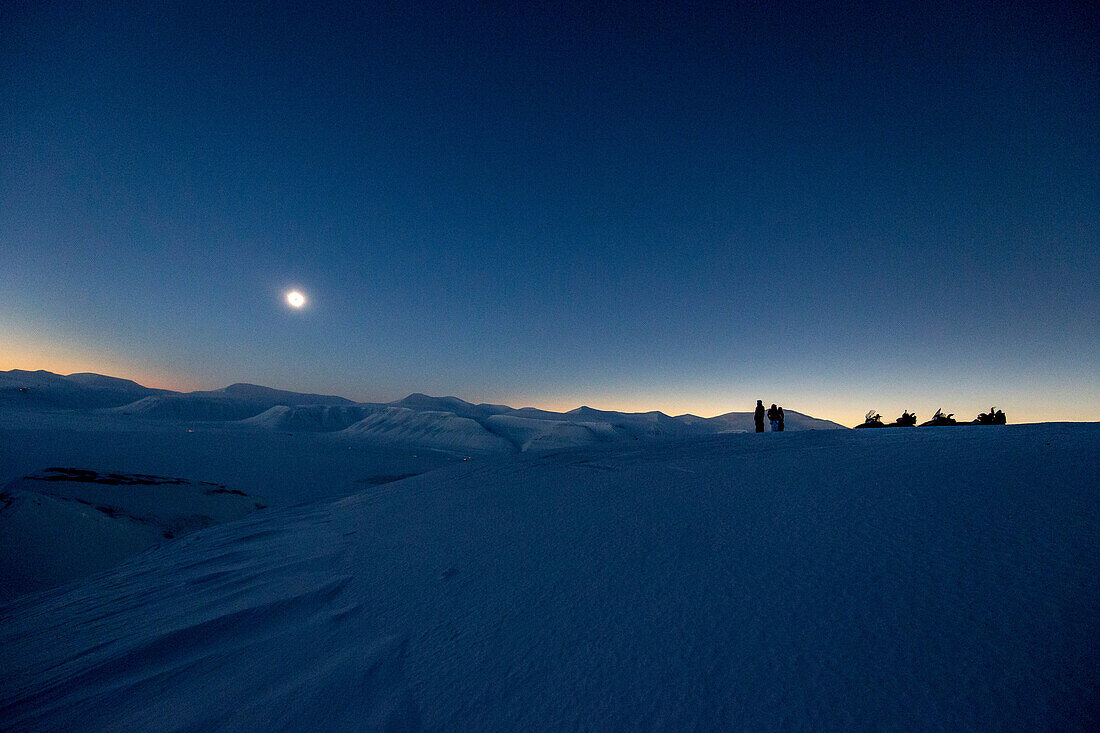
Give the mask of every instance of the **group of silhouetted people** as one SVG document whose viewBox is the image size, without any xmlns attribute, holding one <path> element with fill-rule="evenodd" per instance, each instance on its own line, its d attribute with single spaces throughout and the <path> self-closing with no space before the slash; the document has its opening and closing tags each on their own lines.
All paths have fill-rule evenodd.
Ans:
<svg viewBox="0 0 1100 733">
<path fill-rule="evenodd" d="M 766 411 L 761 400 L 758 400 L 754 413 L 755 432 L 760 433 L 765 432 L 764 425 L 765 416 L 770 422 L 772 432 L 782 432 L 784 429 L 784 413 L 782 408 L 773 403 Z"/>
<path fill-rule="evenodd" d="M 1005 413 L 995 407 L 991 407 L 989 413 L 981 413 L 975 420 L 968 422 L 960 422 L 953 417 L 954 413 L 945 414 L 942 410 L 938 409 L 932 419 L 920 424 L 920 427 L 931 427 L 965 425 L 1005 425 L 1007 421 Z M 864 423 L 855 427 L 859 428 L 900 427 L 910 427 L 918 425 L 915 413 L 911 413 L 907 410 L 895 421 L 891 423 L 884 423 L 880 414 L 872 410 L 866 414 Z"/>
<path fill-rule="evenodd" d="M 972 422 L 959 422 L 954 419 L 953 414 L 945 414 L 939 409 L 931 420 L 920 424 L 920 426 L 979 425 L 1003 425 L 1007 423 L 1005 413 L 995 407 L 991 407 L 988 413 L 982 413 Z M 773 403 L 770 408 L 765 409 L 761 400 L 758 400 L 754 413 L 755 433 L 765 433 L 765 417 L 770 422 L 771 432 L 782 432 L 784 428 L 784 415 L 783 408 Z M 917 415 L 906 410 L 895 422 L 884 423 L 880 414 L 871 409 L 866 415 L 865 422 L 856 428 L 897 427 L 912 427 L 917 425 Z"/>
</svg>

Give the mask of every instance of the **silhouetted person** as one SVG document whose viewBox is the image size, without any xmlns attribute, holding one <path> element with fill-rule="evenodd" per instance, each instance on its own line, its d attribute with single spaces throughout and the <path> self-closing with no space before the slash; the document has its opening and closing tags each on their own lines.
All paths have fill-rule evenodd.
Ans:
<svg viewBox="0 0 1100 733">
<path fill-rule="evenodd" d="M 779 412 L 777 406 L 773 403 L 769 409 L 768 409 L 766 414 L 770 422 L 772 432 L 777 432 L 779 429 Z"/>
<path fill-rule="evenodd" d="M 777 406 L 778 416 L 778 431 L 780 432 L 784 431 L 784 413 L 783 409 L 780 405 L 778 408 Z"/>
<path fill-rule="evenodd" d="M 761 400 L 758 399 L 754 414 L 755 432 L 760 433 L 764 432 L 765 409 Z"/>
</svg>

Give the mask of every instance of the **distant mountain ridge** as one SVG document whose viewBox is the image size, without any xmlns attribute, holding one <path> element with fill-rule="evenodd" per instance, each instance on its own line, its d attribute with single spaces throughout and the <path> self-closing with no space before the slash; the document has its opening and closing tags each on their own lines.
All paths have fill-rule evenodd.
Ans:
<svg viewBox="0 0 1100 733">
<path fill-rule="evenodd" d="M 169 390 L 164 390 L 145 387 L 131 380 L 88 373 L 77 373 L 65 376 L 43 370 L 29 371 L 17 370 L 0 371 L 0 407 L 16 407 L 46 409 L 92 409 L 118 406 L 152 395 L 170 394 Z"/>
<path fill-rule="evenodd" d="M 552 449 L 626 440 L 651 441 L 753 430 L 753 412 L 734 412 L 707 419 L 693 415 L 670 416 L 658 411 L 634 413 L 600 410 L 584 406 L 562 413 L 527 407 L 518 409 L 496 404 L 474 404 L 453 396 L 437 397 L 416 393 L 389 403 L 357 403 L 339 396 L 295 392 L 239 382 L 222 389 L 183 393 L 145 387 L 130 380 L 85 373 L 63 376 L 44 371 L 30 372 L 14 370 L 0 373 L 0 406 L 34 409 L 105 410 L 112 415 L 164 420 L 228 422 L 245 428 L 297 432 L 341 432 L 349 438 L 461 452 L 509 452 Z M 844 429 L 838 424 L 786 409 L 787 430 Z"/>
<path fill-rule="evenodd" d="M 123 412 L 151 417 L 223 420 L 238 420 L 253 416 L 275 405 L 351 405 L 356 403 L 343 397 L 286 391 L 247 383 L 236 383 L 218 390 L 198 391 L 183 393 L 170 390 L 145 387 L 131 380 L 89 373 L 61 375 L 44 370 L 30 371 L 18 370 L 0 371 L 0 406 L 46 409 L 87 409 L 120 408 Z"/>
<path fill-rule="evenodd" d="M 152 418 L 203 420 L 245 420 L 276 406 L 323 406 L 354 405 L 352 401 L 338 396 L 291 392 L 245 383 L 236 383 L 220 390 L 201 391 L 153 395 L 115 408 L 118 412 Z"/>
</svg>

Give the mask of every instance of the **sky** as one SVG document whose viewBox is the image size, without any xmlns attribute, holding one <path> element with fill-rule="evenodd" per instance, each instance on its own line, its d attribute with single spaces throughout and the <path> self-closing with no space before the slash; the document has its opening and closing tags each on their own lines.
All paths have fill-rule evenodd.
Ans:
<svg viewBox="0 0 1100 733">
<path fill-rule="evenodd" d="M 968 419 L 996 404 L 1014 421 L 1100 419 L 1100 22 L 1088 3 L 536 3 L 80 3 L 7 0 L 0 10 L 0 368 L 97 371 L 174 389 L 209 389 L 240 381 L 382 402 L 416 391 L 519 406 L 663 411 L 706 415 L 751 410 L 757 399 L 854 426 L 871 407 L 891 418 L 908 408 L 925 420 L 938 407 Z M 308 297 L 301 310 L 285 304 L 292 288 Z"/>
</svg>

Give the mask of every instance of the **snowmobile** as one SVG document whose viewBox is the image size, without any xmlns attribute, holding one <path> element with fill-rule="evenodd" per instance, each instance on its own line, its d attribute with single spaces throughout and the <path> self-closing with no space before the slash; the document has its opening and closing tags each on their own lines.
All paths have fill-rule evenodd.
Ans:
<svg viewBox="0 0 1100 733">
<path fill-rule="evenodd" d="M 970 424 L 989 425 L 1005 425 L 1007 421 L 1004 412 L 991 406 L 989 413 L 982 413 Z"/>
<path fill-rule="evenodd" d="M 881 415 L 874 410 L 870 410 L 866 414 L 864 423 L 856 426 L 856 428 L 878 428 L 885 427 L 884 423 L 882 422 Z"/>
<path fill-rule="evenodd" d="M 941 409 L 938 409 L 932 419 L 921 424 L 920 426 L 951 426 L 958 425 L 958 423 L 953 417 L 953 413 L 948 414 L 944 414 Z"/>
<path fill-rule="evenodd" d="M 887 427 L 900 427 L 898 426 L 910 427 L 915 426 L 917 419 L 915 413 L 910 413 L 906 410 L 897 420 L 887 425 Z"/>
</svg>

